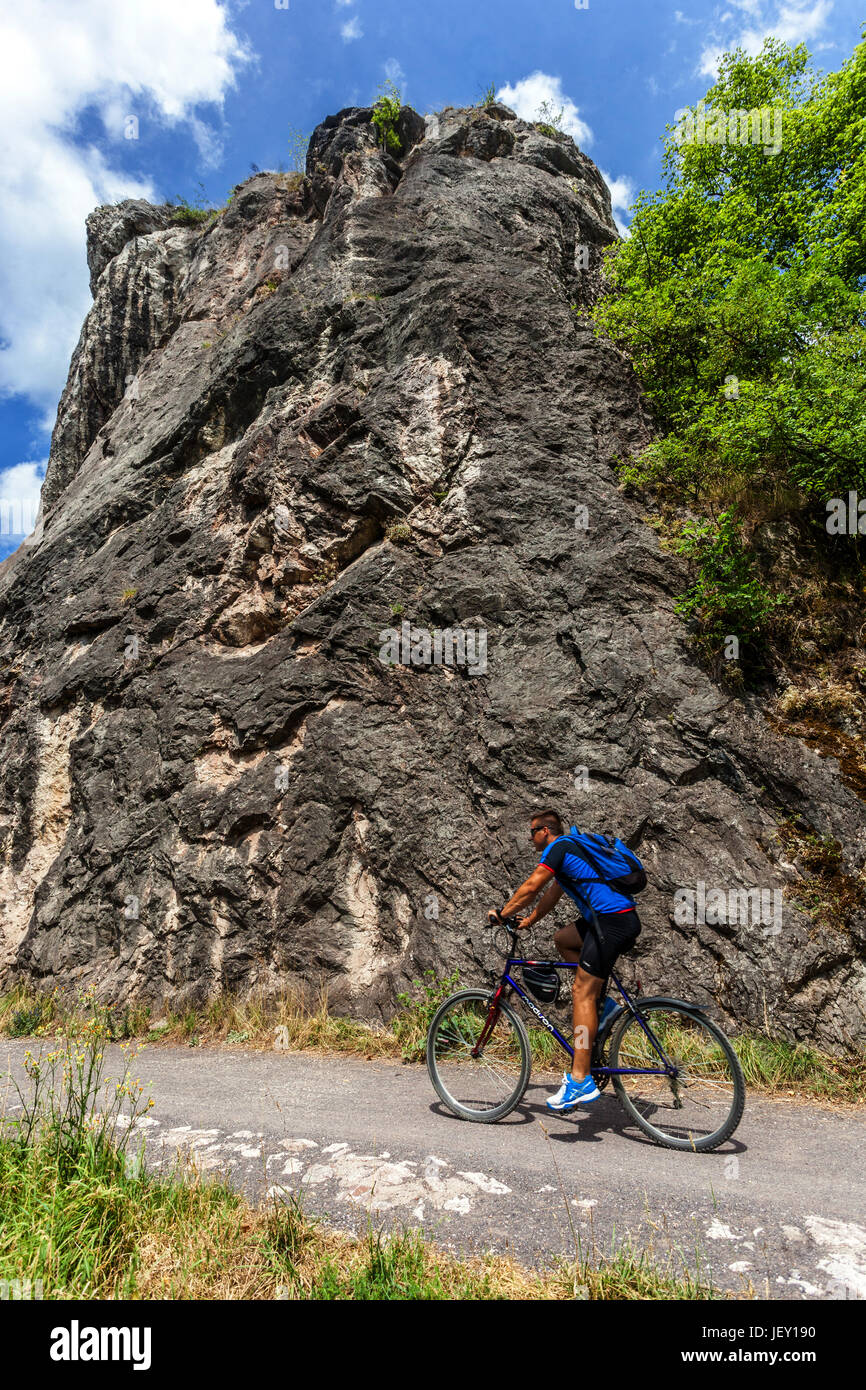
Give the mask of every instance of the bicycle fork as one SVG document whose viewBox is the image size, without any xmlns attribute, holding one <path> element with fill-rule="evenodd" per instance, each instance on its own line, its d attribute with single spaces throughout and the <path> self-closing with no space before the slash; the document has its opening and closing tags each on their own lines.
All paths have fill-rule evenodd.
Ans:
<svg viewBox="0 0 866 1390">
<path fill-rule="evenodd" d="M 491 1035 L 499 1014 L 499 999 L 501 992 L 501 987 L 497 991 L 491 1003 L 483 1029 L 477 1041 L 470 1054 L 473 1058 L 477 1058 Z"/>
</svg>

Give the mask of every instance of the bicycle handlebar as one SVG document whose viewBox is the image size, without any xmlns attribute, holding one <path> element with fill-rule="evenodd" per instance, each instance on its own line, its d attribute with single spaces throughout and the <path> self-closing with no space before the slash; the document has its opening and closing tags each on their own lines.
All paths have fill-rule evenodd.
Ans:
<svg viewBox="0 0 866 1390">
<path fill-rule="evenodd" d="M 497 924 L 492 923 L 488 924 L 494 928 L 494 945 L 499 952 L 506 957 L 512 954 L 518 931 L 518 917 L 507 917 Z M 498 938 L 501 932 L 506 932 L 510 939 L 507 945 L 503 946 Z"/>
</svg>

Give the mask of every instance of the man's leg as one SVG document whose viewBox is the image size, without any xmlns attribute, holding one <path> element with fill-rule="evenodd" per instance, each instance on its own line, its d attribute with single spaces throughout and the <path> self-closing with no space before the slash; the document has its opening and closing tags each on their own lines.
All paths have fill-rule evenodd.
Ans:
<svg viewBox="0 0 866 1390">
<path fill-rule="evenodd" d="M 605 981 L 589 974 L 586 970 L 579 968 L 574 974 L 572 995 L 573 1001 L 574 1057 L 571 1075 L 578 1081 L 585 1079 L 589 1072 L 592 1049 L 598 1025 L 598 998 Z M 583 947 L 583 937 L 575 923 L 556 930 L 554 939 L 558 952 L 564 960 L 578 964 Z"/>
<path fill-rule="evenodd" d="M 592 1051 L 598 1026 L 598 999 L 605 980 L 590 974 L 581 967 L 575 973 L 573 993 L 574 1057 L 571 1076 L 579 1083 L 589 1075 Z"/>
<path fill-rule="evenodd" d="M 561 957 L 568 962 L 578 965 L 583 947 L 583 937 L 575 922 L 557 930 L 554 934 L 554 942 Z M 578 972 L 573 972 L 572 979 L 572 987 L 574 987 L 574 978 Z"/>
<path fill-rule="evenodd" d="M 583 938 L 576 924 L 572 923 L 556 930 L 554 934 L 554 942 L 560 955 L 565 961 L 578 964 L 583 946 Z"/>
</svg>

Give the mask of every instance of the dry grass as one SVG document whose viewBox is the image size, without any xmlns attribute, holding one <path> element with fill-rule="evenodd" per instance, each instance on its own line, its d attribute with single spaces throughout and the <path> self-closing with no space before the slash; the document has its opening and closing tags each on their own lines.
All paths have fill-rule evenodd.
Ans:
<svg viewBox="0 0 866 1390">
<path fill-rule="evenodd" d="M 787 895 L 807 912 L 822 931 L 829 930 L 851 935 L 856 921 L 866 906 L 866 866 L 857 877 L 845 870 L 841 844 L 830 837 L 821 836 L 792 817 L 781 821 L 778 831 L 780 842 L 800 873 L 801 878 L 786 889 Z M 859 950 L 859 938 L 854 934 L 853 938 Z"/>
<path fill-rule="evenodd" d="M 278 1050 L 419 1063 L 424 1060 L 427 1029 L 439 1002 L 459 986 L 456 974 L 440 981 L 417 981 L 411 994 L 401 996 L 402 1006 L 388 1025 L 373 1025 L 331 1012 L 325 988 L 311 996 L 290 988 L 269 996 L 254 994 L 242 999 L 224 996 L 180 1014 L 170 1011 L 155 1025 L 144 1008 L 116 1008 L 108 1011 L 114 1023 L 113 1039 L 136 1038 L 151 1046 L 240 1047 L 251 1051 Z M 866 1102 L 866 1068 L 862 1051 L 854 1049 L 850 1056 L 832 1056 L 807 1045 L 754 1031 L 731 1038 L 743 1066 L 749 1092 L 809 1101 L 855 1104 Z M 788 853 L 799 852 L 806 876 L 797 887 L 798 900 L 817 922 L 829 919 L 836 930 L 847 930 L 848 912 L 859 910 L 863 886 L 839 871 L 838 846 L 792 829 L 787 822 L 779 830 Z M 79 1026 L 87 1013 L 68 1003 L 60 990 L 45 996 L 18 986 L 0 999 L 0 1035 L 51 1038 L 59 1029 Z M 535 1075 L 561 1070 L 560 1050 L 546 1030 L 529 1027 Z"/>
<path fill-rule="evenodd" d="M 859 716 L 857 697 L 848 690 L 842 699 L 834 686 L 826 695 L 820 690 L 789 687 L 769 715 L 768 722 L 783 736 L 801 738 L 806 745 L 823 756 L 838 760 L 841 780 L 862 799 L 866 801 L 866 747 L 862 732 L 850 733 L 839 727 L 842 717 L 850 711 Z M 819 714 L 818 709 L 831 712 Z"/>
<path fill-rule="evenodd" d="M 805 686 L 790 685 L 776 701 L 774 712 L 781 717 L 790 719 L 804 716 L 841 724 L 848 718 L 860 716 L 864 700 L 852 688 L 837 681 L 828 680 L 822 683 Z"/>
<path fill-rule="evenodd" d="M 656 1266 L 649 1257 L 624 1248 L 608 1259 L 560 1261 L 550 1270 L 535 1273 L 509 1257 L 491 1254 L 463 1259 L 434 1245 L 418 1230 L 397 1230 L 388 1234 L 370 1224 L 362 1238 L 333 1228 L 321 1220 L 307 1215 L 298 1197 L 255 1208 L 222 1187 L 192 1179 L 186 1217 L 167 1225 L 162 1221 L 140 1235 L 136 1298 L 339 1300 L 429 1300 L 706 1299 L 720 1296 L 706 1280 Z"/>
</svg>

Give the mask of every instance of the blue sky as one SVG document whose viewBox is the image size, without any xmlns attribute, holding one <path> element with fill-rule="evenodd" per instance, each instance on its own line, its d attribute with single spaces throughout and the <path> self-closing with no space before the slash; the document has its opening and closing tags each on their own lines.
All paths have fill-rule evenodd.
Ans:
<svg viewBox="0 0 866 1390">
<path fill-rule="evenodd" d="M 220 203 L 254 163 L 264 169 L 289 161 L 289 128 L 309 133 L 323 117 L 345 106 L 369 103 L 387 76 L 396 81 L 407 101 L 423 113 L 450 104 L 473 104 L 490 83 L 530 120 L 545 97 L 566 108 L 565 125 L 607 177 L 620 226 L 628 227 L 627 204 L 639 189 L 659 186 L 661 137 L 676 110 L 697 100 L 711 83 L 718 52 L 740 45 L 754 53 L 768 34 L 807 43 L 819 68 L 838 68 L 859 40 L 865 14 L 861 0 L 682 0 L 589 0 L 585 10 L 570 0 L 284 0 L 30 0 L 0 21 L 0 437 L 0 559 L 18 545 L 33 519 L 58 399 L 89 300 L 83 219 L 93 206 L 128 196 L 195 199 L 200 183 L 208 199 Z"/>
</svg>

